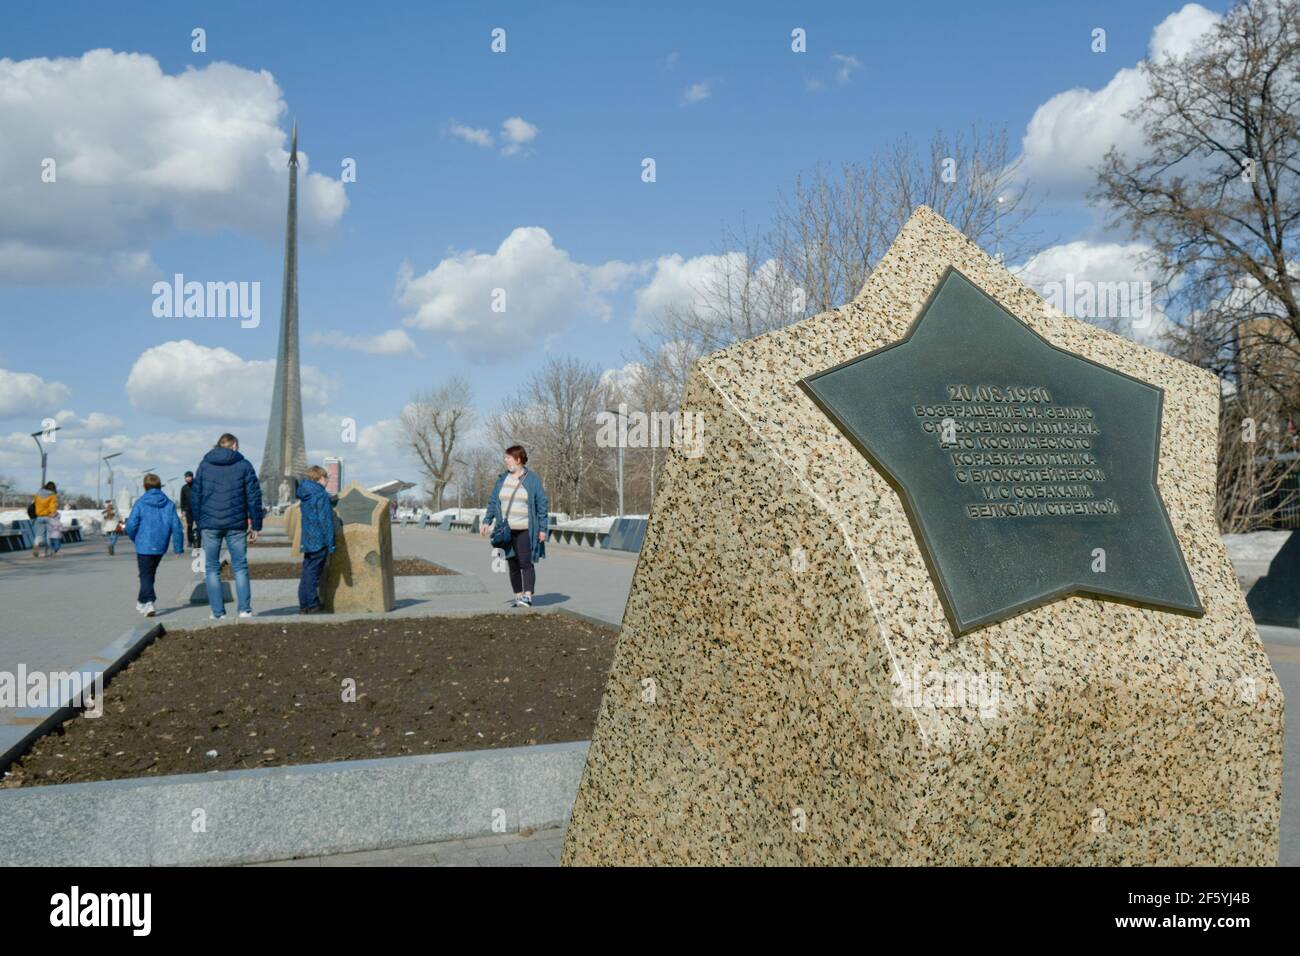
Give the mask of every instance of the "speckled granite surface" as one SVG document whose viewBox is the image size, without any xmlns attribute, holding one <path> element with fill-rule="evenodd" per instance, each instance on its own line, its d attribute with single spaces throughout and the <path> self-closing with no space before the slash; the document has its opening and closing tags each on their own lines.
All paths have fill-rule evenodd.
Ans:
<svg viewBox="0 0 1300 956">
<path fill-rule="evenodd" d="M 686 410 L 705 416 L 704 454 L 670 458 L 639 561 L 614 662 L 565 843 L 565 864 L 1274 864 L 1278 856 L 1283 699 L 1215 526 L 1213 507 L 1218 384 L 1205 372 L 1058 313 L 929 209 L 919 208 L 854 303 L 706 357 L 687 386 Z M 901 338 L 947 267 L 953 265 L 1052 343 L 1166 389 L 1158 483 L 1205 611 L 1202 619 L 1072 596 L 958 638 L 954 637 L 897 495 L 796 385 L 800 378 Z"/>
</svg>

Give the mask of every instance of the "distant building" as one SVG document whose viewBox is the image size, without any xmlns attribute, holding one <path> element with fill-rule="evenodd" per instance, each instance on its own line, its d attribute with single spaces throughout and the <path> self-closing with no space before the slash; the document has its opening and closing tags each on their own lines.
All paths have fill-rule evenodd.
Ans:
<svg viewBox="0 0 1300 956">
<path fill-rule="evenodd" d="M 373 486 L 368 489 L 370 492 L 394 500 L 398 494 L 415 486 L 415 483 L 408 482 L 396 479 Z"/>
<path fill-rule="evenodd" d="M 329 494 L 337 495 L 343 485 L 343 459 L 335 457 L 326 457 L 324 461 L 324 467 L 328 475 L 326 489 Z"/>
</svg>

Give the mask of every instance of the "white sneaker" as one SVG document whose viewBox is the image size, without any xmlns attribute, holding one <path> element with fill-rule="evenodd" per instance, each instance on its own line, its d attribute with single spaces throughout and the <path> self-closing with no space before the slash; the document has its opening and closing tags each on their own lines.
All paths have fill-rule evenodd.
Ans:
<svg viewBox="0 0 1300 956">
<path fill-rule="evenodd" d="M 209 620 L 217 621 L 218 620 L 223 620 L 225 615 L 219 616 L 215 614 L 210 614 Z"/>
<path fill-rule="evenodd" d="M 147 617 L 151 617 L 155 615 L 155 608 L 153 602 L 148 602 L 143 606 L 142 613 Z"/>
<path fill-rule="evenodd" d="M 242 619 L 245 618 L 251 618 L 255 616 L 253 611 L 250 610 L 246 611 L 239 611 L 238 617 Z"/>
<path fill-rule="evenodd" d="M 143 614 L 145 610 L 145 604 L 137 601 L 135 607 L 137 613 Z"/>
</svg>

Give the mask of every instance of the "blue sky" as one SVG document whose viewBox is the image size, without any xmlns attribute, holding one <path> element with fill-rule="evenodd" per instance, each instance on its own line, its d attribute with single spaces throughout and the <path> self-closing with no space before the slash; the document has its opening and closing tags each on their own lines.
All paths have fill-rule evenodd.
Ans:
<svg viewBox="0 0 1300 956">
<path fill-rule="evenodd" d="M 310 456 L 340 452 L 362 481 L 418 476 L 397 440 L 394 420 L 412 393 L 457 372 L 470 378 L 483 413 L 551 352 L 568 352 L 610 369 L 624 365 L 634 346 L 639 292 L 667 276 L 662 262 L 716 253 L 723 223 L 764 224 L 778 191 L 814 165 L 862 158 L 904 133 L 924 142 L 934 130 L 996 124 L 1026 148 L 1028 166 L 1051 191 L 1031 227 L 1051 246 L 1039 263 L 1048 273 L 1113 269 L 1128 254 L 1079 199 L 1088 157 L 1133 134 L 1119 115 L 1139 82 L 1131 68 L 1149 51 L 1158 25 L 1175 45 L 1195 36 L 1225 4 L 1132 3 L 692 4 L 129 4 L 72 3 L 58 8 L 7 5 L 0 15 L 0 316 L 0 473 L 32 486 L 40 464 L 28 433 L 53 416 L 66 426 L 50 455 L 51 476 L 69 489 L 93 491 L 99 443 L 129 468 L 160 467 L 167 477 L 193 464 L 223 429 L 240 434 L 246 454 L 260 464 L 265 412 L 257 412 L 274 356 L 279 305 L 285 172 L 281 156 L 294 118 L 307 158 L 299 288 Z M 237 320 L 154 317 L 152 284 L 180 272 L 189 280 L 261 282 L 261 325 L 243 329 Z M 483 291 L 506 274 L 511 334 L 492 322 Z M 339 444 L 341 418 L 357 420 L 360 445 Z M 790 52 L 792 28 L 807 30 L 808 53 Z M 357 182 L 337 183 L 344 159 L 356 160 Z M 491 30 L 506 29 L 506 53 L 490 52 Z M 58 182 L 41 182 L 43 159 L 57 160 Z M 641 182 L 642 158 L 655 158 L 657 182 Z M 1093 28 L 1106 29 L 1106 53 L 1090 51 Z M 358 349 L 386 332 L 387 355 Z M 206 30 L 206 53 L 191 51 L 193 28 Z"/>
</svg>

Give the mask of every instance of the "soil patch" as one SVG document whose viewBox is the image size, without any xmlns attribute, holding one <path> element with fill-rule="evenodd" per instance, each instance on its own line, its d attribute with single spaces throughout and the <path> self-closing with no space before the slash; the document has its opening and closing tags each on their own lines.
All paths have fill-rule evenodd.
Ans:
<svg viewBox="0 0 1300 956">
<path fill-rule="evenodd" d="M 280 579 L 290 579 L 297 580 L 301 574 L 301 562 L 262 562 L 249 562 L 250 579 L 255 580 Z M 395 558 L 393 563 L 395 576 L 412 576 L 453 575 L 458 573 L 419 558 L 402 557 Z M 225 581 L 233 581 L 233 575 L 228 560 L 222 559 L 221 579 Z"/>
<path fill-rule="evenodd" d="M 506 747 L 583 740 L 591 737 L 618 630 L 560 614 L 521 612 L 467 617 L 360 620 L 334 623 L 240 624 L 165 633 L 106 686 L 103 717 L 75 717 L 45 736 L 0 781 L 2 788 Z"/>
</svg>

